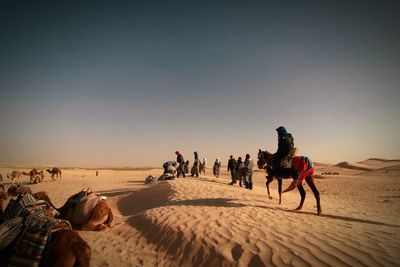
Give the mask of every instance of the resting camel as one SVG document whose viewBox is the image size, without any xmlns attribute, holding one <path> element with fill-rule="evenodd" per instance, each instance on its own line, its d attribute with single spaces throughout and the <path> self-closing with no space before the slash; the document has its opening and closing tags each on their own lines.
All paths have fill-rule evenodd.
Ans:
<svg viewBox="0 0 400 267">
<path fill-rule="evenodd" d="M 44 174 L 43 170 L 32 169 L 29 173 L 30 178 L 30 182 L 33 183 L 40 183 L 42 182 L 44 178 Z"/>
<path fill-rule="evenodd" d="M 55 167 L 51 169 L 46 169 L 47 172 L 51 174 L 51 178 L 54 180 L 57 180 L 53 177 L 55 176 L 61 180 L 61 169 Z"/>
<path fill-rule="evenodd" d="M 90 246 L 88 244 L 76 231 L 68 229 L 63 229 L 52 233 L 50 239 L 46 244 L 45 254 L 42 260 L 41 266 L 51 267 L 55 266 L 60 267 L 86 267 L 90 266 L 91 250 Z M 8 266 L 12 253 L 12 246 L 10 246 L 4 250 L 0 250 L 0 266 Z"/>
<path fill-rule="evenodd" d="M 60 214 L 56 217 L 61 219 L 68 220 L 71 224 L 74 229 L 85 230 L 100 231 L 110 227 L 113 220 L 113 214 L 111 209 L 108 205 L 105 198 L 96 196 L 90 189 L 85 189 L 77 194 L 71 197 L 67 201 L 61 208 L 57 209 Z M 81 198 L 75 198 L 83 192 L 87 195 Z"/>
<path fill-rule="evenodd" d="M 50 238 L 47 242 L 41 259 L 40 266 L 75 267 L 87 267 L 90 265 L 91 249 L 85 240 L 75 231 L 74 231 L 64 223 L 64 225 L 61 221 L 57 228 L 50 236 Z M 4 249 L 0 251 L 0 266 L 8 266 L 13 254 L 14 245 L 16 244 L 16 239 Z M 0 201 L 6 200 L 9 196 L 7 191 L 0 191 Z M 43 192 L 39 192 L 33 195 L 37 198 Z M 1 209 L 1 214 L 0 218 L 2 217 L 3 209 Z"/>
<path fill-rule="evenodd" d="M 299 190 L 301 197 L 300 203 L 296 210 L 301 210 L 305 199 L 306 193 L 303 186 L 301 182 L 297 184 L 294 180 L 291 184 L 287 189 L 282 192 L 282 179 L 292 178 L 293 172 L 297 172 L 298 173 L 303 172 L 293 165 L 293 161 L 301 157 L 292 157 L 292 167 L 288 168 L 272 169 L 270 168 L 273 154 L 272 154 L 267 151 L 262 151 L 259 148 L 258 159 L 257 164 L 259 169 L 266 169 L 267 174 L 266 178 L 267 178 L 266 186 L 269 199 L 273 199 L 270 195 L 269 186 L 275 176 L 278 180 L 279 205 L 281 202 L 281 194 L 290 191 L 296 187 Z M 317 205 L 317 213 L 319 216 L 322 212 L 320 202 L 320 195 L 318 191 L 314 182 L 314 178 L 313 173 L 304 178 L 306 182 L 310 187 L 316 199 Z M 304 158 L 308 159 L 309 158 L 303 157 Z"/>
<path fill-rule="evenodd" d="M 39 200 L 43 200 L 47 202 L 51 207 L 57 210 L 53 203 L 51 201 L 48 195 L 45 191 L 41 191 L 33 194 L 29 186 L 16 185 L 12 185 L 14 186 L 9 187 L 6 193 L 7 193 L 7 196 L 14 197 L 21 195 L 28 194 L 26 193 L 32 194 L 35 198 Z"/>
<path fill-rule="evenodd" d="M 9 174 L 7 174 L 7 178 L 11 180 L 12 180 L 12 184 L 14 185 L 14 183 L 15 179 L 19 178 L 21 176 L 21 172 L 16 170 L 13 171 Z"/>
<path fill-rule="evenodd" d="M 98 197 L 89 189 L 85 189 L 86 197 L 79 199 L 75 198 L 79 193 L 73 196 L 60 208 L 56 208 L 51 201 L 46 192 L 43 191 L 32 194 L 37 199 L 44 200 L 59 213 L 55 218 L 62 219 L 69 221 L 74 229 L 81 230 L 87 230 L 100 231 L 110 227 L 113 220 L 113 214 L 104 197 Z M 16 196 L 28 193 L 32 193 L 29 187 L 19 186 L 13 186 L 8 189 L 8 196 Z"/>
<path fill-rule="evenodd" d="M 32 169 L 30 172 L 21 172 L 22 175 L 29 176 L 30 178 L 30 183 L 35 183 L 35 184 L 43 182 L 44 176 L 43 170 Z"/>
</svg>

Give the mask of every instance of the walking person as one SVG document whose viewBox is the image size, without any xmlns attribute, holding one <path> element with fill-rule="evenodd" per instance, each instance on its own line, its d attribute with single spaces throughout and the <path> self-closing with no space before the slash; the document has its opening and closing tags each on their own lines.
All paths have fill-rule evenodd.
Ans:
<svg viewBox="0 0 400 267">
<path fill-rule="evenodd" d="M 244 166 L 244 162 L 243 162 L 241 157 L 238 157 L 237 163 L 236 166 L 236 180 L 239 180 L 239 186 L 242 187 L 242 181 L 244 185 L 245 183 L 243 175 Z"/>
<path fill-rule="evenodd" d="M 230 158 L 228 162 L 228 172 L 230 171 L 231 175 L 231 179 L 232 181 L 228 184 L 232 185 L 236 183 L 236 163 L 237 165 L 235 158 L 231 155 L 230 154 Z"/>
<path fill-rule="evenodd" d="M 199 177 L 199 168 L 200 162 L 199 158 L 198 153 L 196 150 L 194 153 L 194 161 L 191 171 L 191 175 L 192 177 L 196 176 L 194 177 Z"/>
<path fill-rule="evenodd" d="M 202 167 L 202 171 L 204 174 L 205 176 L 206 174 L 207 162 L 206 158 L 203 158 Z"/>
<path fill-rule="evenodd" d="M 177 169 L 177 177 L 178 179 L 181 174 L 184 178 L 185 176 L 185 172 L 184 167 L 185 169 L 185 163 L 184 159 L 182 155 L 179 151 L 176 151 L 175 153 L 177 157 L 177 160 L 176 160 L 179 165 Z"/>
<path fill-rule="evenodd" d="M 184 165 L 185 169 L 185 174 L 188 174 L 189 172 L 189 161 L 188 159 L 185 163 L 185 167 Z"/>
<path fill-rule="evenodd" d="M 214 161 L 213 169 L 213 173 L 216 178 L 219 178 L 220 169 L 221 165 L 220 159 L 217 156 L 215 163 Z"/>
<path fill-rule="evenodd" d="M 246 185 L 248 189 L 252 190 L 253 186 L 252 178 L 253 172 L 254 163 L 249 154 L 246 154 L 246 156 L 244 164 L 244 171 L 243 169 L 245 180 L 245 185 Z"/>
</svg>

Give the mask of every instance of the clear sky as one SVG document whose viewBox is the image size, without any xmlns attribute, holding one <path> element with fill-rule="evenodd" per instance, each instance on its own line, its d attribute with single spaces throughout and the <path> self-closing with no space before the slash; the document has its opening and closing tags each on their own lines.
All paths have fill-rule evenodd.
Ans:
<svg viewBox="0 0 400 267">
<path fill-rule="evenodd" d="M 201 158 L 207 157 L 210 166 L 218 155 L 225 163 L 230 154 L 243 156 L 249 152 L 254 158 L 259 148 L 275 151 L 277 147 L 276 127 L 283 125 L 293 134 L 299 152 L 318 162 L 337 163 L 341 161 L 360 161 L 371 157 L 400 158 L 400 106 L 400 4 L 396 1 L 198 1 L 96 1 L 84 4 L 79 1 L 40 3 L 36 1 L 2 1 L 0 5 L 0 163 L 45 163 L 86 166 L 161 166 L 164 161 L 174 159 L 176 150 L 181 151 L 186 159 L 193 160 L 193 151 L 197 149 Z"/>
</svg>

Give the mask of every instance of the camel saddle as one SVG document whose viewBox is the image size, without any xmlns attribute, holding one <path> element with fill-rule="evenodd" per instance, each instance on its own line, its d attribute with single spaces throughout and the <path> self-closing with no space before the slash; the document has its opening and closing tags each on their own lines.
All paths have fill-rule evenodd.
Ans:
<svg viewBox="0 0 400 267">
<path fill-rule="evenodd" d="M 94 193 L 90 193 L 85 196 L 85 197 L 81 198 L 79 203 L 77 204 L 76 205 L 72 216 L 71 221 L 74 225 L 79 225 L 81 226 L 87 223 L 92 214 L 93 210 L 100 200 L 105 199 L 105 197 L 95 195 Z"/>
<path fill-rule="evenodd" d="M 72 229 L 72 228 L 69 222 L 65 220 L 57 219 L 47 216 L 39 206 L 31 215 L 27 216 L 23 224 L 23 228 L 14 246 L 12 255 L 10 259 L 9 266 L 27 266 L 38 267 L 43 256 L 46 245 L 51 236 L 51 233 L 63 229 Z"/>
</svg>

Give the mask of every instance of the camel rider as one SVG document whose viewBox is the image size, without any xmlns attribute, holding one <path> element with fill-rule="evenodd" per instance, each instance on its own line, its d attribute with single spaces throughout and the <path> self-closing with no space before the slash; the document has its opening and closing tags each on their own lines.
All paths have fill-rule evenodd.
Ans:
<svg viewBox="0 0 400 267">
<path fill-rule="evenodd" d="M 287 132 L 287 131 L 284 126 L 279 126 L 276 130 L 278 134 L 278 148 L 276 153 L 274 154 L 272 162 L 272 169 L 278 169 L 282 167 L 285 167 L 283 163 L 290 161 L 289 155 L 291 151 L 294 147 L 294 140 L 291 134 Z"/>
<path fill-rule="evenodd" d="M 184 159 L 182 155 L 179 151 L 176 151 L 175 153 L 177 157 L 177 160 L 176 160 L 179 165 L 177 171 L 177 177 L 178 177 L 182 174 L 184 178 L 185 176 L 185 163 Z"/>
<path fill-rule="evenodd" d="M 293 180 L 292 182 L 287 189 L 285 189 L 282 193 L 288 192 L 292 190 L 298 186 L 301 185 L 305 178 L 312 176 L 314 173 L 314 168 L 313 164 L 309 158 L 307 157 L 301 156 L 297 156 L 299 157 L 293 157 L 292 162 L 292 176 Z"/>
</svg>

